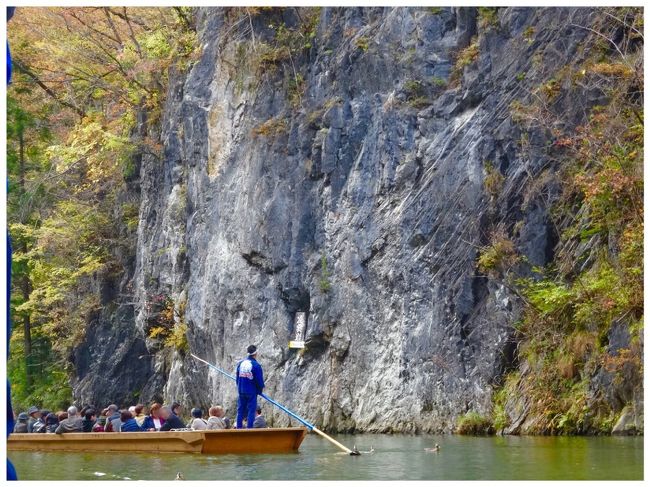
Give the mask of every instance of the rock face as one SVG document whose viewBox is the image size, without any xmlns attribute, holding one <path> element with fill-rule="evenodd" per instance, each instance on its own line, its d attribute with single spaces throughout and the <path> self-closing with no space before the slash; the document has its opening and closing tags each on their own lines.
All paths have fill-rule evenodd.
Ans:
<svg viewBox="0 0 650 487">
<path fill-rule="evenodd" d="M 147 155 L 142 160 L 140 221 L 134 278 L 135 324 L 124 331 L 127 342 L 146 343 L 147 351 L 134 344 L 130 366 L 138 375 L 124 390 L 137 388 L 143 401 L 159 396 L 193 405 L 224 403 L 232 416 L 237 392 L 233 383 L 196 362 L 186 353 L 165 349 L 147 336 L 151 297 L 165 295 L 174 303 L 177 322 L 187 323 L 189 351 L 231 371 L 250 343 L 258 345 L 269 395 L 329 430 L 396 431 L 451 431 L 458 416 L 469 410 L 489 414 L 493 385 L 512 364 L 514 323 L 518 316 L 519 300 L 498 278 L 477 272 L 478 250 L 499 223 L 518 228 L 512 240 L 529 265 L 545 265 L 552 257 L 556 236 L 548 219 L 549 199 L 525 196 L 526 181 L 547 168 L 552 158 L 541 135 L 523 155 L 510 106 L 551 73 L 582 55 L 576 48 L 589 32 L 571 24 L 589 25 L 592 10 L 501 8 L 489 28 L 482 26 L 476 9 L 358 8 L 262 12 L 243 21 L 226 15 L 223 9 L 204 8 L 197 11 L 196 22 L 202 48 L 199 61 L 186 73 L 172 72 L 163 118 L 161 158 Z M 109 356 L 99 356 L 92 370 L 80 369 L 77 396 L 107 401 L 95 376 L 118 369 Z M 304 46 L 298 55 L 284 56 L 277 46 L 281 27 L 309 22 L 310 15 L 318 16 L 315 30 L 298 39 Z M 288 349 L 297 311 L 308 312 L 305 350 Z M 503 185 L 492 195 L 484 184 L 491 170 L 500 173 Z M 267 410 L 267 419 L 276 426 L 289 423 L 282 412 Z M 481 27 L 477 58 L 467 50 Z M 470 57 L 463 68 L 456 60 L 461 52 Z M 79 353 L 92 353 L 92 336 Z"/>
<path fill-rule="evenodd" d="M 626 406 L 623 410 L 618 420 L 612 430 L 612 434 L 617 435 L 633 435 L 643 431 L 643 411 L 636 412 L 634 407 Z"/>
</svg>

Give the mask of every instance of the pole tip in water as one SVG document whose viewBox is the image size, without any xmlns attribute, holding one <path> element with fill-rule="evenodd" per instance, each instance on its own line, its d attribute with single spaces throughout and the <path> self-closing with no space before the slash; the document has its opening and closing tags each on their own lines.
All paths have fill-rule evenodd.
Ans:
<svg viewBox="0 0 650 487">
<path fill-rule="evenodd" d="M 360 456 L 361 454 L 360 450 L 359 452 L 356 448 L 351 451 L 350 451 L 349 455 L 352 456 Z"/>
</svg>

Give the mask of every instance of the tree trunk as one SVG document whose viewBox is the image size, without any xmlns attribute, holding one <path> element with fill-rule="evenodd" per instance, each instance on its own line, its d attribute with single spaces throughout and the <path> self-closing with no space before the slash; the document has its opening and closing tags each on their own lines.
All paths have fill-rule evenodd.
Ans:
<svg viewBox="0 0 650 487">
<path fill-rule="evenodd" d="M 33 377 L 32 358 L 32 349 L 31 322 L 29 312 L 23 316 L 25 366 L 26 390 L 28 394 L 32 392 L 34 383 Z M 22 128 L 19 132 L 19 160 L 20 166 L 19 183 L 22 195 L 25 193 L 25 174 L 24 137 Z M 27 273 L 22 277 L 21 288 L 23 299 L 27 301 L 31 292 L 31 282 Z M 24 240 L 20 248 L 23 253 L 27 253 L 27 244 Z"/>
</svg>

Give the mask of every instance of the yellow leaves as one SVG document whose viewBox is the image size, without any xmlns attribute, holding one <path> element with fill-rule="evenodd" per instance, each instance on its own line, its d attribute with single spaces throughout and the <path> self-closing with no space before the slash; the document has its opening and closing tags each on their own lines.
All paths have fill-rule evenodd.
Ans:
<svg viewBox="0 0 650 487">
<path fill-rule="evenodd" d="M 180 351 L 185 351 L 189 348 L 187 340 L 187 335 L 188 327 L 186 323 L 182 322 L 175 325 L 172 330 L 167 337 L 164 342 L 164 346 Z"/>
<path fill-rule="evenodd" d="M 150 329 L 149 333 L 149 337 L 153 339 L 167 337 L 170 331 L 166 328 L 161 326 L 155 326 Z"/>
<path fill-rule="evenodd" d="M 170 56 L 172 52 L 172 47 L 169 42 L 172 33 L 163 29 L 155 31 L 142 33 L 139 37 L 139 42 L 144 55 L 151 59 L 167 60 Z"/>
<path fill-rule="evenodd" d="M 35 238 L 37 234 L 36 228 L 32 225 L 28 225 L 20 223 L 9 223 L 9 232 L 13 240 L 30 240 Z"/>
<path fill-rule="evenodd" d="M 273 118 L 268 120 L 256 127 L 252 129 L 252 134 L 255 136 L 276 136 L 287 131 L 287 124 L 286 120 L 279 118 Z"/>
<path fill-rule="evenodd" d="M 630 67 L 623 63 L 618 62 L 606 63 L 597 63 L 591 66 L 590 70 L 591 72 L 605 76 L 621 78 L 629 78 L 634 75 L 634 71 Z"/>
</svg>

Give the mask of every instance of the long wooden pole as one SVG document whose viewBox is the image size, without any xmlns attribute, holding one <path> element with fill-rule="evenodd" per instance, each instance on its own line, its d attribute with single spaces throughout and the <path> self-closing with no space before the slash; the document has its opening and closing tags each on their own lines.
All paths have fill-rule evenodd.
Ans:
<svg viewBox="0 0 650 487">
<path fill-rule="evenodd" d="M 360 455 L 359 450 L 351 450 L 332 438 L 328 435 L 306 420 L 279 403 L 262 393 L 260 396 L 269 402 L 285 412 L 306 426 L 309 430 L 318 434 L 336 446 L 343 451 L 350 455 Z M 210 363 L 191 353 L 190 354 L 192 357 L 205 364 L 236 382 L 235 377 L 224 370 Z"/>
</svg>

